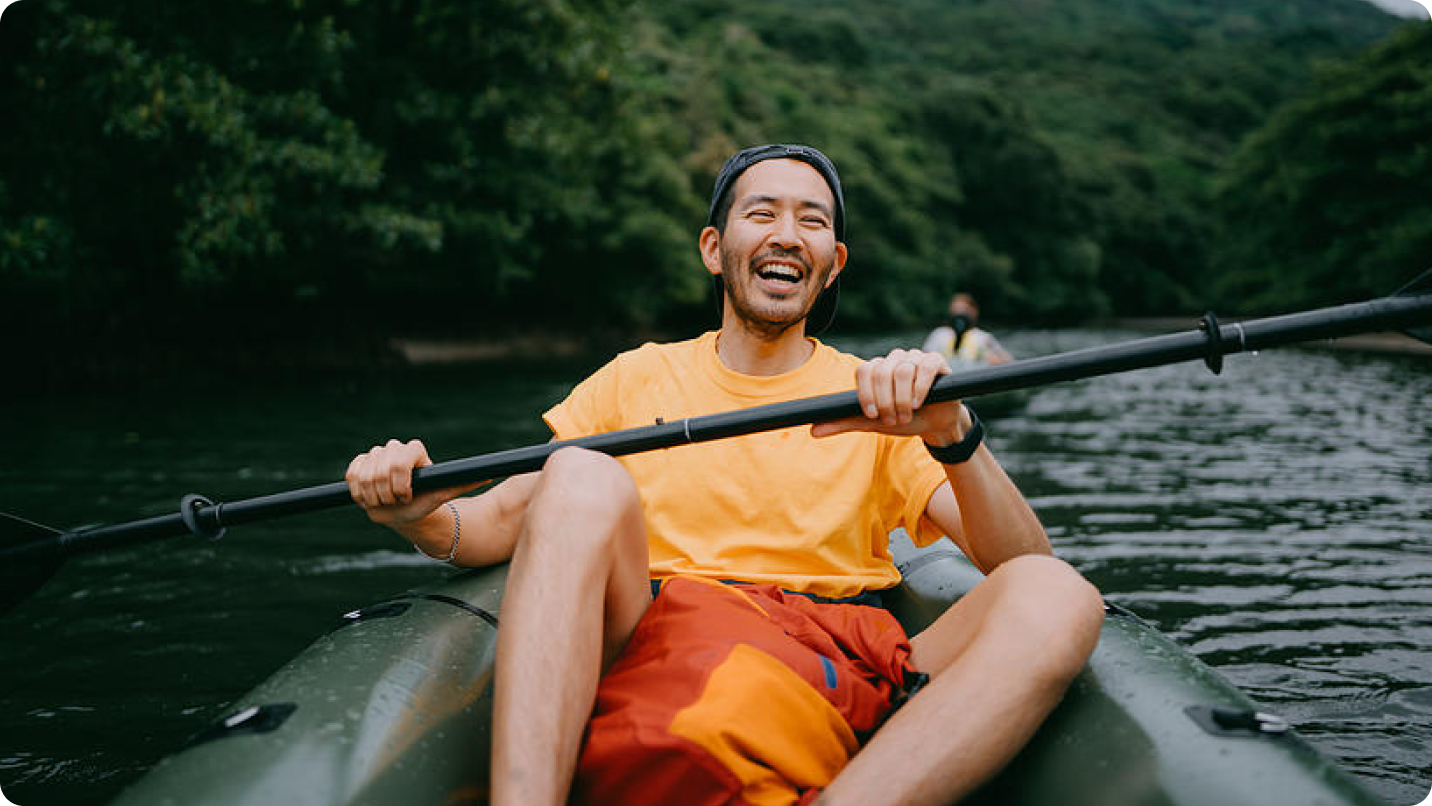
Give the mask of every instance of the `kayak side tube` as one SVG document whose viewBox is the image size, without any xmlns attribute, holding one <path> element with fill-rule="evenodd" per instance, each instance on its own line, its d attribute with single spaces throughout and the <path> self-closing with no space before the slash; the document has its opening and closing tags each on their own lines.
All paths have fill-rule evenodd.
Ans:
<svg viewBox="0 0 1432 806">
<path fill-rule="evenodd" d="M 278 803 L 327 804 L 438 804 L 485 801 L 496 628 L 507 566 L 458 573 L 445 582 L 347 614 L 343 625 L 316 642 L 243 698 L 228 712 L 123 792 L 114 806 L 155 806 L 201 803 L 228 806 L 271 806 Z"/>
<path fill-rule="evenodd" d="M 967 803 L 1007 806 L 1110 806 L 1161 806 L 1165 804 L 1195 806 L 1306 806 L 1313 804 L 1372 806 L 1384 803 L 1275 717 L 1264 713 L 1249 697 L 1168 637 L 1122 608 L 1108 605 L 1097 648 L 1060 703 L 1029 744 L 1002 773 L 972 796 Z M 905 582 L 887 597 L 888 606 L 914 635 L 984 577 L 947 541 L 917 550 L 902 532 L 892 538 L 892 550 Z"/>
<path fill-rule="evenodd" d="M 357 611 L 347 624 L 314 643 L 176 754 L 164 760 L 121 795 L 115 806 L 205 803 L 217 806 L 266 806 L 277 803 L 431 806 L 486 801 L 496 624 L 507 566 L 460 573 L 439 584 Z M 1275 718 L 1257 719 L 1258 707 L 1241 691 L 1157 630 L 1120 608 L 1110 607 L 1098 647 L 1055 711 L 1009 767 L 965 802 L 1004 806 L 1207 806 L 1308 806 L 1372 806 L 1380 800 Z M 905 583 L 887 594 L 888 606 L 914 635 L 984 577 L 948 543 L 917 550 L 897 531 L 891 546 Z"/>
</svg>

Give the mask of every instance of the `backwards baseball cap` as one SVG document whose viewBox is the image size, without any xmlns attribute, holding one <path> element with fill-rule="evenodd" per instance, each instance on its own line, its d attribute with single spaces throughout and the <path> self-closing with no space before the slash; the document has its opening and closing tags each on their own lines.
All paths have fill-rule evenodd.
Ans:
<svg viewBox="0 0 1432 806">
<path fill-rule="evenodd" d="M 774 159 L 790 159 L 808 164 L 820 174 L 830 188 L 834 198 L 834 233 L 838 241 L 845 241 L 845 208 L 842 187 L 836 168 L 828 157 L 813 147 L 796 144 L 769 144 L 742 149 L 727 161 L 718 174 L 714 186 L 706 226 L 715 227 L 718 213 L 725 197 L 729 196 L 736 181 L 745 170 L 762 161 Z M 826 330 L 833 321 L 838 304 L 840 279 L 838 275 L 834 282 L 819 295 L 806 320 L 813 326 L 807 331 L 812 335 L 817 335 Z M 713 282 L 719 312 L 724 293 L 724 283 L 720 275 L 713 275 Z"/>
<path fill-rule="evenodd" d="M 743 149 L 727 160 L 716 179 L 706 226 L 716 226 L 716 218 L 723 197 L 730 193 L 733 186 L 742 173 L 756 163 L 772 159 L 790 159 L 806 163 L 815 169 L 830 187 L 835 200 L 834 219 L 834 229 L 837 240 L 844 241 L 845 227 L 845 213 L 842 186 L 834 164 L 822 152 L 810 146 L 785 144 L 770 144 Z"/>
</svg>

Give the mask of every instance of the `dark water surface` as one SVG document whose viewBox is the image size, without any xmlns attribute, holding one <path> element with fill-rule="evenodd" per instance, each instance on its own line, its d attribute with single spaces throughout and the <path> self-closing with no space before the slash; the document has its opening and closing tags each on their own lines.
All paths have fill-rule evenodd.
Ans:
<svg viewBox="0 0 1432 806">
<path fill-rule="evenodd" d="M 1284 350 L 1231 358 L 1219 378 L 1192 364 L 1050 387 L 1010 413 L 985 415 L 992 447 L 1031 500 L 1060 552 L 1112 598 L 1158 625 L 1298 729 L 1394 805 L 1419 803 L 1432 785 L 1432 416 L 1432 360 L 1309 350 Z M 22 806 L 102 803 L 353 609 L 446 573 L 351 509 L 235 529 L 218 544 L 184 538 L 73 560 L 39 593 L 0 620 L 0 788 Z M 384 436 L 423 437 L 438 461 L 546 440 L 538 414 L 594 365 L 582 361 L 539 365 L 463 366 L 382 376 L 155 384 L 118 392 L 8 397 L 0 467 L 0 510 L 63 528 L 168 513 L 188 491 L 230 500 L 339 479 L 351 455 Z M 1133 332 L 1014 332 L 1005 339 L 1020 355 L 1036 355 L 1130 338 Z M 914 339 L 914 335 L 842 343 L 862 355 Z"/>
</svg>

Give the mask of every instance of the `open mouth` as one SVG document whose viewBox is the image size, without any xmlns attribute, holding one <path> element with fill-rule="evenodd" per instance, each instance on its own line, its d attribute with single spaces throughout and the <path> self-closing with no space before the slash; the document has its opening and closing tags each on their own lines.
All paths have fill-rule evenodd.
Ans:
<svg viewBox="0 0 1432 806">
<path fill-rule="evenodd" d="M 801 282 L 805 272 L 798 266 L 790 263 L 772 261 L 759 265 L 756 270 L 757 277 L 771 282 L 795 284 Z"/>
</svg>

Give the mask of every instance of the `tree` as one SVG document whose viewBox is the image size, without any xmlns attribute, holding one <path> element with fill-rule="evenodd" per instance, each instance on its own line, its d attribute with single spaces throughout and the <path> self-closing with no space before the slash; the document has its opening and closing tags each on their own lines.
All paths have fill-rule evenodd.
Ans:
<svg viewBox="0 0 1432 806">
<path fill-rule="evenodd" d="M 1217 256 L 1220 292 L 1233 305 L 1263 309 L 1294 308 L 1386 294 L 1427 265 L 1432 242 L 1432 26 L 1416 23 L 1403 26 L 1396 34 L 1359 57 L 1322 70 L 1309 94 L 1286 105 L 1245 142 L 1221 180 L 1217 199 L 1224 233 Z"/>
</svg>

